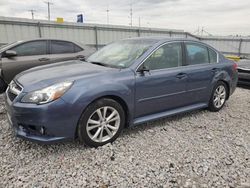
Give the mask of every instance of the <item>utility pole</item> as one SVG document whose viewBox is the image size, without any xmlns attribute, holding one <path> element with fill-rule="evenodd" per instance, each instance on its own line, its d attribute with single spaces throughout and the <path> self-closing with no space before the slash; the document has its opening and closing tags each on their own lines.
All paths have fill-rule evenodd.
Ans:
<svg viewBox="0 0 250 188">
<path fill-rule="evenodd" d="M 48 7 L 48 19 L 50 22 L 50 5 L 52 5 L 54 4 L 48 1 L 43 2 L 46 3 Z"/>
<path fill-rule="evenodd" d="M 107 11 L 107 25 L 109 25 L 109 14 L 110 10 L 109 9 L 109 4 L 107 7 L 106 13 Z"/>
<path fill-rule="evenodd" d="M 131 2 L 130 13 L 130 20 L 131 18 L 130 22 L 131 28 L 133 25 L 133 11 L 132 4 Z"/>
<path fill-rule="evenodd" d="M 36 10 L 30 9 L 32 10 L 28 10 L 31 12 L 32 18 L 33 20 L 34 18 L 34 12 L 36 12 Z"/>
<path fill-rule="evenodd" d="M 140 16 L 138 22 L 139 20 L 139 29 L 141 26 L 141 18 Z"/>
</svg>

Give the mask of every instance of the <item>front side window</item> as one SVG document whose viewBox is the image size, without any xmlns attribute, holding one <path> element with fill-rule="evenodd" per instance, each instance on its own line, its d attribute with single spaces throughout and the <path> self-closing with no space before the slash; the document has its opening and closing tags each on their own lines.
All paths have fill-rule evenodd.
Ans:
<svg viewBox="0 0 250 188">
<path fill-rule="evenodd" d="M 16 52 L 18 56 L 28 56 L 39 55 L 43 55 L 47 54 L 47 42 L 45 41 L 31 41 L 33 42 L 29 42 L 22 44 L 21 44 L 11 49 L 12 50 Z"/>
<path fill-rule="evenodd" d="M 197 44 L 188 43 L 186 44 L 187 54 L 187 60 L 189 65 L 193 65 L 209 63 L 209 58 L 208 51 L 207 47 Z"/>
<path fill-rule="evenodd" d="M 151 70 L 163 69 L 177 67 L 182 65 L 182 48 L 181 43 L 170 43 L 172 44 L 167 44 L 163 46 L 158 49 L 144 62 L 144 66 L 148 68 Z"/>
<path fill-rule="evenodd" d="M 74 44 L 70 42 L 62 41 L 51 41 L 51 54 L 59 54 L 70 53 L 74 53 Z"/>
<path fill-rule="evenodd" d="M 129 39 L 131 40 L 124 40 L 116 42 L 113 43 L 104 47 L 89 57 L 87 61 L 91 63 L 100 63 L 105 66 L 115 67 L 120 68 L 126 68 L 130 66 L 133 62 L 144 54 L 153 44 L 157 42 L 156 40 L 135 40 Z"/>
</svg>

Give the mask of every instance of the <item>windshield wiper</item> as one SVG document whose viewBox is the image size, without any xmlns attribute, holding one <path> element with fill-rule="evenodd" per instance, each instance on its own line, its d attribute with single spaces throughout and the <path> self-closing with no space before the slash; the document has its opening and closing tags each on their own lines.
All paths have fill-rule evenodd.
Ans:
<svg viewBox="0 0 250 188">
<path fill-rule="evenodd" d="M 90 63 L 97 65 L 103 66 L 105 67 L 109 66 L 106 64 L 101 62 L 97 62 L 91 61 Z"/>
<path fill-rule="evenodd" d="M 117 68 L 122 68 L 119 66 L 106 64 L 101 62 L 90 61 L 89 63 L 91 63 L 96 65 L 105 66 L 103 67 Z"/>
</svg>

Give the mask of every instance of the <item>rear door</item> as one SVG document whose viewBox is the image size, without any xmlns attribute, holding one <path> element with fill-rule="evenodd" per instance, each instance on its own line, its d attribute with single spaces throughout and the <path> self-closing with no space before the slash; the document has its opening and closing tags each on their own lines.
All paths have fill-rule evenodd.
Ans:
<svg viewBox="0 0 250 188">
<path fill-rule="evenodd" d="M 58 40 L 50 40 L 49 44 L 50 52 L 50 59 L 51 63 L 59 62 L 64 61 L 78 59 L 84 59 L 84 54 L 83 56 L 80 52 L 84 51 L 83 50 L 82 48 L 75 44 L 71 42 Z"/>
<path fill-rule="evenodd" d="M 187 100 L 188 100 L 190 104 L 203 103 L 208 101 L 210 97 L 212 86 L 212 80 L 216 73 L 219 69 L 217 61 L 218 61 L 217 53 L 211 49 L 206 46 L 199 43 L 189 42 L 185 42 L 186 54 L 186 60 L 187 64 L 185 68 L 186 68 L 186 73 L 188 74 L 187 93 Z"/>
<path fill-rule="evenodd" d="M 36 66 L 43 65 L 49 63 L 48 48 L 48 44 L 47 40 L 39 40 L 35 41 L 31 41 L 20 44 L 8 50 L 12 50 L 17 52 L 17 56 L 9 58 L 5 57 L 4 56 L 4 52 L 3 54 L 2 61 L 2 65 L 3 73 L 5 80 L 9 83 L 15 76 L 17 74 L 23 71 L 31 68 Z"/>
<path fill-rule="evenodd" d="M 185 105 L 186 92 L 187 76 L 183 70 L 182 63 L 183 58 L 182 43 L 169 43 L 162 46 L 155 51 L 141 66 L 147 67 L 149 70 L 149 72 L 143 72 L 138 71 L 136 75 L 136 118 L 141 117 L 147 115 L 156 113 L 180 107 Z"/>
</svg>

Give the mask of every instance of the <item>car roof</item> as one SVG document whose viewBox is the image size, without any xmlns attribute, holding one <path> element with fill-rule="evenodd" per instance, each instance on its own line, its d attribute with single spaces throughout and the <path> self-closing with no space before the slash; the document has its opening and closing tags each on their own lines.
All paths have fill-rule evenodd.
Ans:
<svg viewBox="0 0 250 188">
<path fill-rule="evenodd" d="M 36 38 L 32 39 L 26 40 L 21 40 L 17 41 L 7 44 L 2 48 L 0 49 L 0 53 L 1 52 L 7 49 L 11 48 L 20 44 L 22 44 L 28 42 L 37 41 L 50 40 L 54 40 L 66 42 L 71 42 L 79 46 L 84 49 L 85 48 L 87 48 L 87 46 L 79 42 L 73 41 L 62 39 L 46 38 Z"/>
<path fill-rule="evenodd" d="M 141 41 L 146 40 L 144 41 L 148 40 L 152 40 L 157 42 L 161 42 L 176 41 L 189 41 L 200 42 L 199 40 L 194 38 L 195 39 L 185 38 L 172 37 L 160 36 L 147 36 L 145 37 L 139 37 L 124 39 L 122 40 L 139 40 Z"/>
</svg>

